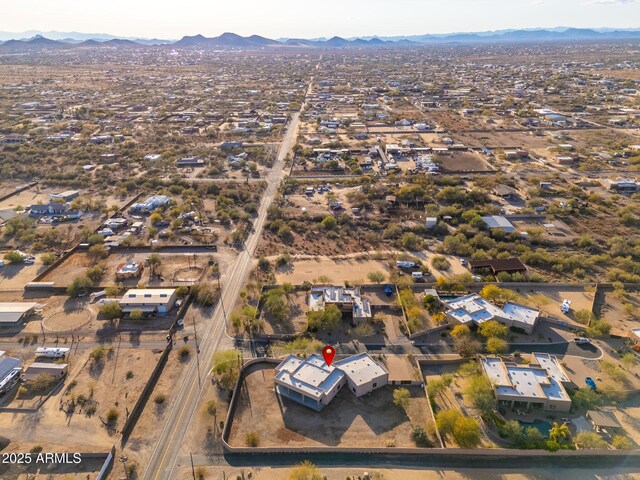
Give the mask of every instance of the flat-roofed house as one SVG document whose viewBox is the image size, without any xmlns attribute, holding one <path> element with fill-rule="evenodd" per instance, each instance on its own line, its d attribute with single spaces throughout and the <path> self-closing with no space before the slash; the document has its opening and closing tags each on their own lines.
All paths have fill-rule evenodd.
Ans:
<svg viewBox="0 0 640 480">
<path fill-rule="evenodd" d="M 365 395 L 387 384 L 388 380 L 388 373 L 365 352 L 336 362 L 330 366 L 326 364 L 323 358 L 315 354 L 305 359 L 292 355 L 288 357 L 276 367 L 276 375 L 274 380 L 278 394 L 318 411 L 327 406 L 344 385 L 348 385 L 350 390 L 358 397 Z"/>
<path fill-rule="evenodd" d="M 124 313 L 130 313 L 136 310 L 142 311 L 144 313 L 167 313 L 173 308 L 177 296 L 176 289 L 130 289 L 125 293 L 120 301 L 121 308 Z"/>
<path fill-rule="evenodd" d="M 275 383 L 277 393 L 292 400 L 318 411 L 328 405 L 345 383 L 343 372 L 334 366 L 327 366 L 322 357 L 314 354 L 306 359 L 302 359 L 293 355 L 286 358 L 276 369 Z"/>
<path fill-rule="evenodd" d="M 0 327 L 5 326 L 14 326 L 21 323 L 30 315 L 31 315 L 38 304 L 29 302 L 0 302 Z"/>
<path fill-rule="evenodd" d="M 368 301 L 362 298 L 359 288 L 348 288 L 333 286 L 320 286 L 312 288 L 309 297 L 309 308 L 313 311 L 324 310 L 327 305 L 336 305 L 343 313 L 351 312 L 354 324 L 360 323 L 361 321 L 370 320 L 372 317 L 371 305 Z"/>
<path fill-rule="evenodd" d="M 494 320 L 499 322 L 509 327 L 518 328 L 531 335 L 539 317 L 539 310 L 512 302 L 507 302 L 503 308 L 501 308 L 487 301 L 477 294 L 471 294 L 466 296 L 444 301 L 447 311 L 447 317 L 458 322 L 469 326 L 474 325 L 478 326 L 487 321 Z"/>
<path fill-rule="evenodd" d="M 31 216 L 46 215 L 60 215 L 64 214 L 69 210 L 69 206 L 65 204 L 55 203 L 49 203 L 45 204 L 38 204 L 30 205 L 28 208 Z"/>
<path fill-rule="evenodd" d="M 348 386 L 357 397 L 363 396 L 388 383 L 388 372 L 376 362 L 366 353 L 360 353 L 334 363 L 336 367 L 345 373 Z"/>
<path fill-rule="evenodd" d="M 479 361 L 491 383 L 499 406 L 526 411 L 539 410 L 545 411 L 568 412 L 571 407 L 571 400 L 564 386 L 572 385 L 557 358 L 551 355 L 542 353 L 534 353 L 534 358 L 537 363 L 532 362 L 528 365 L 522 365 L 510 362 L 506 362 L 497 357 L 482 357 Z"/>
<path fill-rule="evenodd" d="M 136 278 L 140 278 L 144 269 L 144 267 L 141 262 L 126 262 L 118 265 L 116 273 L 116 280 L 123 280 Z"/>
</svg>

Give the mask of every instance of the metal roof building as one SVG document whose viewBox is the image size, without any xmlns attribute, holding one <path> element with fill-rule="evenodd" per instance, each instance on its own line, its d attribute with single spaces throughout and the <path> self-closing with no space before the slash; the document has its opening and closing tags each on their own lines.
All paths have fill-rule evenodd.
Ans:
<svg viewBox="0 0 640 480">
<path fill-rule="evenodd" d="M 22 322 L 25 318 L 31 314 L 38 304 L 30 302 L 0 302 L 0 326 L 11 326 Z"/>
</svg>

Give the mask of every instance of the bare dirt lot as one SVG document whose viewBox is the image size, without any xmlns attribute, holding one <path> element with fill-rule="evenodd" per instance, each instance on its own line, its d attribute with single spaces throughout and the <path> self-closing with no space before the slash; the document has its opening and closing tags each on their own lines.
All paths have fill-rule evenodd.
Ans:
<svg viewBox="0 0 640 480">
<path fill-rule="evenodd" d="M 179 348 L 174 348 L 169 357 L 162 373 L 132 434 L 127 443 L 126 455 L 130 457 L 132 462 L 137 462 L 141 465 L 144 465 L 151 448 L 155 445 L 159 433 L 158 425 L 163 425 L 175 401 L 176 387 L 181 381 L 182 375 L 189 362 L 194 361 L 194 351 L 184 359 L 180 359 Z M 214 423 L 209 419 L 210 424 Z"/>
<path fill-rule="evenodd" d="M 246 378 L 240 394 L 238 408 L 234 417 L 229 443 L 233 446 L 244 447 L 246 433 L 257 432 L 260 439 L 259 446 L 300 447 L 313 446 L 370 447 L 384 447 L 386 441 L 393 439 L 398 447 L 410 447 L 415 446 L 410 437 L 412 425 L 424 425 L 429 421 L 427 401 L 424 391 L 418 387 L 409 387 L 411 399 L 406 413 L 393 404 L 393 387 L 386 386 L 358 399 L 346 389 L 341 390 L 329 405 L 319 413 L 287 399 L 281 399 L 274 391 L 274 367 L 257 365 Z"/>
<path fill-rule="evenodd" d="M 61 438 L 73 439 L 76 446 L 84 451 L 108 451 L 114 443 L 126 417 L 127 408 L 130 411 L 156 362 L 159 354 L 139 349 L 119 350 L 115 349 L 111 352 L 107 352 L 100 362 L 91 362 L 88 351 L 69 357 L 70 371 L 63 387 L 46 402 L 35 415 L 0 415 L 0 434 L 14 441 L 28 441 L 52 448 L 59 444 Z M 111 408 L 116 408 L 119 415 L 113 426 L 107 426 L 102 423 Z M 132 371 L 133 375 L 127 379 L 127 371 Z M 91 413 L 94 407 L 96 413 Z"/>
<path fill-rule="evenodd" d="M 33 204 L 40 203 L 46 203 L 50 201 L 48 193 L 39 193 L 36 188 L 33 187 L 23 191 L 1 202 L 0 203 L 0 210 L 14 210 L 18 207 L 22 207 L 24 209 Z"/>
<path fill-rule="evenodd" d="M 529 220 L 524 219 L 522 220 L 515 220 L 512 223 L 519 232 L 525 232 L 528 230 L 534 230 L 534 231 L 542 229 L 542 235 L 547 241 L 560 244 L 574 241 L 578 237 L 571 229 L 571 228 L 559 219 L 555 219 L 547 221 L 545 220 L 540 221 L 535 219 Z"/>
<path fill-rule="evenodd" d="M 102 325 L 102 322 L 97 321 L 98 305 L 94 304 L 90 305 L 86 299 L 74 299 L 64 296 L 52 296 L 46 300 L 45 306 L 42 317 L 42 328 L 45 332 L 53 334 L 70 334 L 75 331 L 92 327 L 97 328 Z M 41 328 L 33 322 L 29 322 L 29 328 L 24 330 L 34 333 L 39 333 Z"/>
<path fill-rule="evenodd" d="M 613 326 L 614 329 L 618 329 L 626 334 L 629 330 L 640 327 L 638 320 L 640 320 L 640 294 L 627 292 L 622 296 L 611 292 L 606 294 L 605 304 L 602 308 L 601 317 Z"/>
<path fill-rule="evenodd" d="M 156 275 L 151 279 L 151 269 L 146 265 L 140 278 L 125 280 L 116 280 L 116 274 L 119 265 L 128 262 L 140 262 L 144 265 L 146 259 L 152 252 L 140 253 L 124 253 L 116 252 L 109 255 L 106 259 L 97 261 L 105 267 L 104 275 L 98 286 L 109 286 L 121 282 L 128 287 L 135 287 L 140 283 L 151 287 L 182 285 L 187 285 L 197 282 L 203 270 L 208 264 L 209 256 L 200 254 L 196 255 L 190 254 L 173 254 L 158 253 L 162 262 L 155 270 Z M 80 275 L 96 263 L 86 252 L 75 253 L 52 271 L 47 274 L 42 281 L 49 282 L 54 281 L 57 286 L 65 286 L 70 284 L 74 278 Z"/>
<path fill-rule="evenodd" d="M 566 290 L 559 287 L 555 289 L 551 287 L 537 290 L 535 288 L 530 291 L 521 291 L 520 294 L 527 298 L 534 296 L 546 297 L 549 302 L 542 305 L 537 305 L 543 314 L 577 325 L 580 325 L 575 319 L 575 312 L 582 310 L 591 310 L 594 294 L 589 292 L 572 290 Z M 567 314 L 562 313 L 561 308 L 562 302 L 566 299 L 571 301 L 571 311 Z"/>
<path fill-rule="evenodd" d="M 294 261 L 290 265 L 280 268 L 276 272 L 276 279 L 278 283 L 283 283 L 287 282 L 297 285 L 323 277 L 327 283 L 333 283 L 342 284 L 345 282 L 370 283 L 366 276 L 372 272 L 382 272 L 388 275 L 387 266 L 384 262 L 376 260 L 364 259 L 334 259 L 324 256 L 320 256 L 312 259 L 303 259 Z"/>
<path fill-rule="evenodd" d="M 455 172 L 478 171 L 491 171 L 493 170 L 484 160 L 480 155 L 474 152 L 460 152 L 456 151 L 443 154 L 438 154 L 435 159 L 441 166 L 444 172 Z"/>
<path fill-rule="evenodd" d="M 6 264 L 2 267 L 0 267 L 0 290 L 20 290 L 24 289 L 25 285 L 33 280 L 45 268 L 40 258 L 40 255 L 35 255 L 35 263 L 32 265 L 14 265 Z M 2 252 L 0 255 L 1 258 L 6 252 Z"/>
</svg>

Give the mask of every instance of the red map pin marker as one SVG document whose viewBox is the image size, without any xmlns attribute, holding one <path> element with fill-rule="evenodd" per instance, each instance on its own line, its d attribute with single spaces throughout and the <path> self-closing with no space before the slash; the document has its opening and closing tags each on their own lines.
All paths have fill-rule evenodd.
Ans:
<svg viewBox="0 0 640 480">
<path fill-rule="evenodd" d="M 332 346 L 325 346 L 322 351 L 323 356 L 327 366 L 330 366 L 335 356 L 336 351 L 335 350 Z"/>
</svg>

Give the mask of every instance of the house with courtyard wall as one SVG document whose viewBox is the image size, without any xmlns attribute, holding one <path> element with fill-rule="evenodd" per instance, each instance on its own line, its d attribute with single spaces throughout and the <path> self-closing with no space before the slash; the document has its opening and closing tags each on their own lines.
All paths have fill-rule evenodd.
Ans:
<svg viewBox="0 0 640 480">
<path fill-rule="evenodd" d="M 352 393 L 358 397 L 365 395 L 380 387 L 385 386 L 388 382 L 388 372 L 365 352 L 336 362 L 329 367 L 321 356 L 314 354 L 305 359 L 293 355 L 289 356 L 276 367 L 275 386 L 278 394 L 320 412 L 325 407 L 346 384 Z"/>
<path fill-rule="evenodd" d="M 447 310 L 447 319 L 469 326 L 478 326 L 487 321 L 494 320 L 499 322 L 507 326 L 519 329 L 523 331 L 527 334 L 531 334 L 536 326 L 541 311 L 513 302 L 508 302 L 501 308 L 484 299 L 478 293 L 456 298 L 449 300 L 443 302 Z"/>
<path fill-rule="evenodd" d="M 321 311 L 330 305 L 335 305 L 344 313 L 351 313 L 354 325 L 373 318 L 370 302 L 362 298 L 360 289 L 356 288 L 349 288 L 333 286 L 317 286 L 312 288 L 309 294 L 308 304 L 311 311 Z"/>
<path fill-rule="evenodd" d="M 480 363 L 492 386 L 499 407 L 508 408 L 518 411 L 531 412 L 537 410 L 547 412 L 568 412 L 571 407 L 571 399 L 565 387 L 576 387 L 571 381 L 556 357 L 546 353 L 533 353 L 531 363 L 527 365 L 504 361 L 502 358 L 490 356 L 481 357 Z"/>
</svg>

